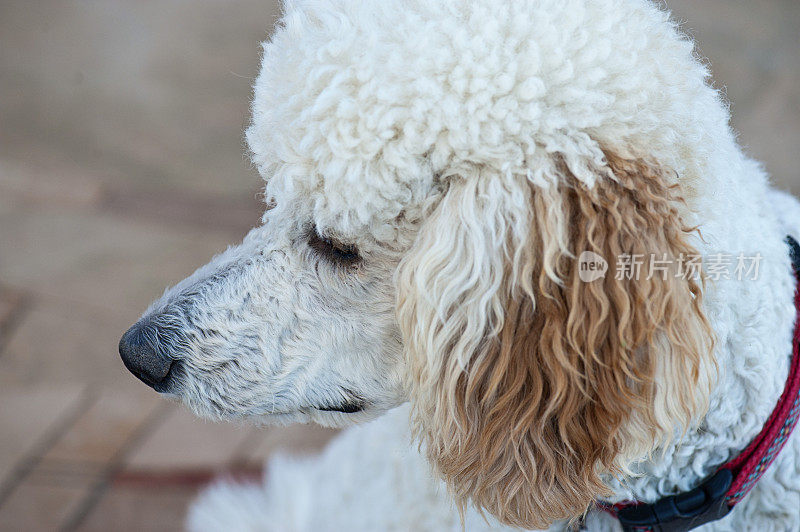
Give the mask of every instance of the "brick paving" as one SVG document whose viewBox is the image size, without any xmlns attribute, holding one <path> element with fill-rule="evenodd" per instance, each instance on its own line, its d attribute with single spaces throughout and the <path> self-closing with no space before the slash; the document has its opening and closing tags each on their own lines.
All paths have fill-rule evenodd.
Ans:
<svg viewBox="0 0 800 532">
<path fill-rule="evenodd" d="M 242 130 L 246 123 L 250 83 L 257 70 L 258 44 L 276 19 L 275 1 L 245 0 L 236 3 L 183 0 L 153 3 L 123 1 L 85 2 L 0 2 L 0 530 L 180 530 L 187 504 L 205 482 L 221 473 L 256 477 L 265 458 L 276 451 L 315 452 L 333 433 L 317 427 L 259 428 L 207 423 L 150 391 L 126 372 L 116 354 L 117 339 L 154 297 L 243 235 L 260 218 L 259 181 L 242 154 Z M 667 0 L 710 58 L 716 81 L 734 102 L 734 124 L 749 152 L 763 161 L 779 185 L 800 194 L 795 152 L 800 142 L 800 5 L 794 0 L 703 0 Z"/>
</svg>

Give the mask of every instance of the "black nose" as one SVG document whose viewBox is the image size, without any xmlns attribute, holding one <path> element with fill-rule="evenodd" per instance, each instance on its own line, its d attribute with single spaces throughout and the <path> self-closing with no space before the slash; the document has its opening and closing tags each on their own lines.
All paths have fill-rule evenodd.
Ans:
<svg viewBox="0 0 800 532">
<path fill-rule="evenodd" d="M 127 369 L 147 385 L 152 387 L 158 391 L 162 391 L 168 378 L 173 361 L 159 354 L 148 338 L 148 326 L 138 323 L 126 332 L 122 337 L 119 344 L 119 352 L 123 362 Z"/>
</svg>

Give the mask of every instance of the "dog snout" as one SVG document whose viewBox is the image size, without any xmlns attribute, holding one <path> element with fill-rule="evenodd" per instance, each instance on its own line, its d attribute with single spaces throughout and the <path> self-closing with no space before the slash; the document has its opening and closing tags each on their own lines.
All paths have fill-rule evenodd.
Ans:
<svg viewBox="0 0 800 532">
<path fill-rule="evenodd" d="M 126 368 L 144 383 L 160 392 L 165 391 L 174 361 L 159 353 L 148 332 L 146 324 L 137 323 L 124 333 L 119 343 L 119 353 Z"/>
</svg>

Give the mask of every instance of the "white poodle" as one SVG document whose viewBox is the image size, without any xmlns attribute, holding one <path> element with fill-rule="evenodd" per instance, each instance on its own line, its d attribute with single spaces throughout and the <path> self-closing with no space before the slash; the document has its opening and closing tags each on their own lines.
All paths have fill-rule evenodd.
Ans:
<svg viewBox="0 0 800 532">
<path fill-rule="evenodd" d="M 190 512 L 189 527 L 195 530 L 478 530 L 504 527 L 615 530 L 622 525 L 596 505 L 631 499 L 648 503 L 698 487 L 760 434 L 788 381 L 796 316 L 793 275 L 786 235 L 800 236 L 800 203 L 769 188 L 766 173 L 737 147 L 725 102 L 708 83 L 708 71 L 662 7 L 644 0 L 289 0 L 272 39 L 265 44 L 246 141 L 266 182 L 263 226 L 165 293 L 123 337 L 119 349 L 128 368 L 157 390 L 178 397 L 200 416 L 270 423 L 314 422 L 338 427 L 383 417 L 347 430 L 319 457 L 301 460 L 277 457 L 268 463 L 266 486 L 217 485 L 204 494 Z M 751 492 L 725 518 L 708 523 L 706 530 L 799 530 L 800 524 L 800 437 L 795 433 Z"/>
</svg>

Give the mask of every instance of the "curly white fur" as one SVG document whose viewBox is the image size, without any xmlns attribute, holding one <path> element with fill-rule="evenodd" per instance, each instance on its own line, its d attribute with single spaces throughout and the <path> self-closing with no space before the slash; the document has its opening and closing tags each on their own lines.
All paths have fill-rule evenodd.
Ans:
<svg viewBox="0 0 800 532">
<path fill-rule="evenodd" d="M 702 424 L 659 451 L 626 464 L 636 474 L 608 480 L 616 500 L 634 497 L 646 501 L 692 487 L 744 447 L 758 433 L 782 391 L 787 373 L 795 313 L 791 299 L 794 287 L 784 236 L 800 236 L 800 203 L 769 188 L 765 172 L 741 152 L 728 125 L 728 108 L 708 83 L 708 72 L 664 10 L 646 0 L 533 0 L 505 2 L 486 0 L 289 0 L 274 36 L 264 45 L 262 69 L 255 85 L 252 124 L 246 132 L 253 159 L 266 181 L 266 196 L 274 205 L 241 245 L 230 249 L 154 302 L 144 317 L 162 332 L 157 337 L 161 351 L 179 361 L 174 392 L 199 414 L 223 418 L 246 417 L 263 423 L 313 421 L 336 426 L 375 417 L 407 400 L 408 392 L 402 339 L 395 320 L 395 271 L 433 209 L 441 205 L 452 183 L 473 180 L 475 196 L 451 207 L 476 240 L 455 244 L 442 237 L 430 253 L 441 258 L 439 272 L 490 292 L 500 275 L 492 258 L 477 253 L 514 254 L 491 216 L 502 213 L 512 234 L 523 235 L 530 216 L 558 217 L 558 213 L 533 213 L 517 188 L 506 184 L 522 178 L 546 193 L 564 179 L 560 164 L 587 187 L 610 176 L 603 150 L 609 147 L 622 157 L 645 157 L 674 173 L 686 197 L 685 221 L 702 232 L 691 244 L 702 253 L 759 253 L 763 257 L 758 280 L 721 279 L 705 287 L 703 307 L 716 337 L 717 375 Z M 195 530 L 460 530 L 459 514 L 411 439 L 405 406 L 369 424 L 347 430 L 318 459 L 272 459 L 265 487 L 214 487 L 195 503 L 188 524 Z M 800 519 L 800 436 L 795 434 L 754 491 L 727 517 L 703 530 L 796 530 Z M 350 271 L 331 263 L 307 245 L 312 231 L 357 246 L 363 261 Z M 467 530 L 499 529 L 501 525 L 470 507 L 464 517 Z M 488 299 L 475 306 L 484 315 L 464 314 L 464 330 L 499 309 Z M 586 522 L 590 530 L 615 530 L 617 523 L 593 511 Z M 365 409 L 357 414 L 328 412 L 323 408 L 356 399 Z M 474 307 L 446 297 L 434 303 L 443 315 L 455 304 Z M 463 342 L 480 342 L 479 337 L 464 335 Z"/>
</svg>

